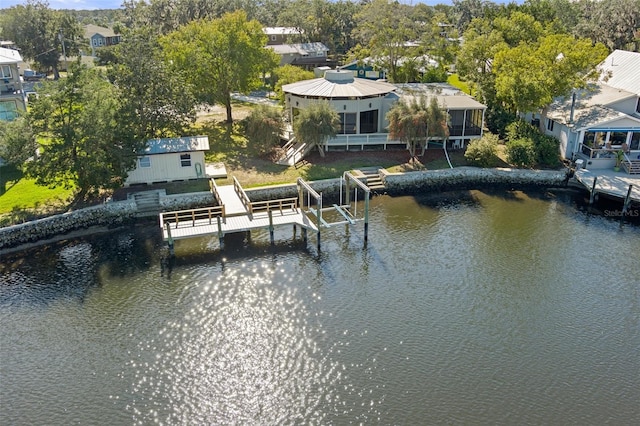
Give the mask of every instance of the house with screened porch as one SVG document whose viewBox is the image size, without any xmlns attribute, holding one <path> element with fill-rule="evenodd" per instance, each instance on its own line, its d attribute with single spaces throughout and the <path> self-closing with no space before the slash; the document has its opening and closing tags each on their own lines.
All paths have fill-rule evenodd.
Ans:
<svg viewBox="0 0 640 426">
<path fill-rule="evenodd" d="M 463 148 L 470 140 L 482 137 L 485 106 L 452 86 L 440 83 L 428 84 L 417 83 L 396 85 L 387 82 L 355 77 L 352 70 L 327 69 L 322 77 L 281 86 L 285 96 L 285 111 L 292 127 L 299 111 L 314 103 L 326 101 L 336 110 L 340 120 L 340 127 L 335 137 L 327 140 L 323 147 L 325 151 L 340 150 L 367 150 L 397 148 L 405 148 L 407 143 L 389 138 L 387 114 L 394 104 L 400 100 L 420 96 L 427 98 L 436 97 L 440 106 L 447 111 L 450 137 L 441 143 L 450 148 Z M 278 163 L 291 165 L 303 158 L 311 149 L 298 142 L 292 134 L 289 143 L 284 146 L 285 154 Z"/>
<path fill-rule="evenodd" d="M 600 76 L 598 81 L 565 97 L 556 98 L 548 110 L 544 124 L 546 134 L 556 137 L 560 142 L 561 155 L 566 159 L 575 161 L 585 169 L 614 169 L 617 165 L 630 174 L 640 174 L 640 53 L 620 50 L 615 50 L 599 66 Z"/>
</svg>

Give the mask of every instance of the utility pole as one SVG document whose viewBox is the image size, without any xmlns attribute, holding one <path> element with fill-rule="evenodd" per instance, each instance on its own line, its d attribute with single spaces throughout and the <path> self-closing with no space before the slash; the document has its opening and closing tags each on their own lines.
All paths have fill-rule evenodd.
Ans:
<svg viewBox="0 0 640 426">
<path fill-rule="evenodd" d="M 59 40 L 61 41 L 64 59 L 65 65 L 65 69 L 68 75 L 69 73 L 67 61 L 66 51 L 62 29 L 59 29 Z"/>
</svg>

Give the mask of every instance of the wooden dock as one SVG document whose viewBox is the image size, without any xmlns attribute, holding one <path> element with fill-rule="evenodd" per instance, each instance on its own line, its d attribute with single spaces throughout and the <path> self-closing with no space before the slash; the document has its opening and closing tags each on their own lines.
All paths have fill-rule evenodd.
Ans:
<svg viewBox="0 0 640 426">
<path fill-rule="evenodd" d="M 640 203 L 640 177 L 630 175 L 620 172 L 605 170 L 594 170 L 580 169 L 575 172 L 575 179 L 585 187 L 590 192 L 590 203 L 594 202 L 596 197 L 600 194 L 619 199 L 623 201 L 625 209 L 629 207 L 631 202 Z"/>
<path fill-rule="evenodd" d="M 237 180 L 233 178 L 233 185 L 218 186 L 211 178 L 211 191 L 218 205 L 209 207 L 160 213 L 159 219 L 164 239 L 172 249 L 174 241 L 184 239 L 210 235 L 217 235 L 223 248 L 225 234 L 250 231 L 256 229 L 269 229 L 272 242 L 274 228 L 288 225 L 301 227 L 306 238 L 306 230 L 319 231 L 318 225 L 314 223 L 298 204 L 298 198 L 287 198 L 264 201 L 252 202 L 247 195 Z"/>
<path fill-rule="evenodd" d="M 321 247 L 321 228 L 342 224 L 355 225 L 357 221 L 364 220 L 364 241 L 366 246 L 368 238 L 368 216 L 370 189 L 363 183 L 348 172 L 344 172 L 340 185 L 340 199 L 345 198 L 345 204 L 334 204 L 328 208 L 323 208 L 322 194 L 317 192 L 300 177 L 297 181 L 297 197 L 274 199 L 263 201 L 252 201 L 234 176 L 232 185 L 218 186 L 213 178 L 210 179 L 211 192 L 216 201 L 216 205 L 208 207 L 159 213 L 159 220 L 164 239 L 173 253 L 174 242 L 178 240 L 210 235 L 218 235 L 220 248 L 224 249 L 224 236 L 229 233 L 246 232 L 256 229 L 269 229 L 271 242 L 274 243 L 274 228 L 288 225 L 293 227 L 294 237 L 296 232 L 296 227 L 301 227 L 303 240 L 307 241 L 307 230 L 316 231 L 318 252 Z M 329 223 L 322 218 L 324 210 L 335 210 L 340 216 L 340 221 Z M 363 194 L 364 208 L 362 219 L 356 218 L 358 197 L 358 191 Z M 353 214 L 351 210 L 351 189 L 353 189 Z"/>
</svg>

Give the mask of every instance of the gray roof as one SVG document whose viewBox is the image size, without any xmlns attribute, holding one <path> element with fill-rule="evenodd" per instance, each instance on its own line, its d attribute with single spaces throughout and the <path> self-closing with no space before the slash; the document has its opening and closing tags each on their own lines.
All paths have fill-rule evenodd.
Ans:
<svg viewBox="0 0 640 426">
<path fill-rule="evenodd" d="M 91 38 L 93 35 L 98 34 L 104 37 L 113 37 L 117 35 L 112 29 L 91 24 L 85 26 L 84 35 L 85 33 L 85 38 Z"/>
<path fill-rule="evenodd" d="M 589 85 L 587 88 L 575 91 L 576 97 L 576 101 L 574 105 L 574 120 L 573 125 L 576 129 L 590 127 L 596 124 L 628 116 L 607 106 L 619 101 L 630 98 L 634 98 L 636 95 L 630 92 L 612 87 L 606 84 L 600 83 Z M 569 124 L 571 112 L 572 100 L 572 95 L 555 98 L 548 109 L 547 116 L 560 123 Z"/>
<path fill-rule="evenodd" d="M 621 50 L 615 50 L 599 65 L 598 69 L 602 71 L 600 81 L 612 87 L 630 92 L 640 96 L 640 53 Z"/>
<path fill-rule="evenodd" d="M 268 35 L 298 35 L 302 33 L 301 31 L 294 27 L 264 27 L 263 32 Z"/>
<path fill-rule="evenodd" d="M 323 43 L 319 42 L 314 42 L 310 43 L 285 44 L 275 45 L 269 45 L 265 47 L 273 49 L 276 53 L 281 55 L 291 53 L 296 53 L 302 56 L 313 54 L 314 55 L 319 52 L 327 53 L 329 50 Z"/>
<path fill-rule="evenodd" d="M 161 138 L 151 139 L 147 141 L 147 146 L 144 151 L 145 155 L 186 152 L 203 151 L 209 150 L 209 142 L 207 136 L 188 136 L 190 137 L 168 138 Z"/>
<path fill-rule="evenodd" d="M 406 84 L 397 84 L 398 92 L 402 99 L 409 100 L 413 98 L 422 97 L 429 98 L 435 96 L 441 106 L 449 110 L 482 109 L 486 109 L 485 105 L 479 102 L 469 95 L 454 87 L 446 83 L 410 83 Z"/>
<path fill-rule="evenodd" d="M 325 77 L 302 81 L 281 86 L 283 92 L 306 97 L 327 99 L 342 98 L 360 98 L 385 95 L 396 90 L 395 86 L 385 82 L 368 80 L 354 77 L 352 71 L 330 70 L 325 73 Z"/>
<path fill-rule="evenodd" d="M 22 58 L 18 50 L 13 49 L 5 48 L 0 47 L 0 64 L 13 64 L 18 63 L 22 61 Z"/>
</svg>

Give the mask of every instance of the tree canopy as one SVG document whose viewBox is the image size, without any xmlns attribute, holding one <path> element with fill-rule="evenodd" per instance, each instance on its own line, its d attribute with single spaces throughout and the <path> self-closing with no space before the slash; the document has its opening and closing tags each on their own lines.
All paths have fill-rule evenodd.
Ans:
<svg viewBox="0 0 640 426">
<path fill-rule="evenodd" d="M 18 45 L 24 58 L 35 62 L 41 70 L 46 71 L 51 68 L 56 79 L 59 77 L 59 64 L 60 58 L 65 52 L 67 56 L 79 54 L 78 53 L 83 44 L 83 34 L 81 26 L 75 17 L 67 12 L 50 9 L 46 1 L 34 0 L 29 0 L 23 5 L 17 5 L 5 10 L 0 17 L 0 34 L 4 39 L 12 41 Z"/>
<path fill-rule="evenodd" d="M 493 65 L 493 71 L 496 77 L 496 96 L 515 112 L 533 112 L 544 108 L 550 104 L 554 97 L 566 94 L 573 88 L 582 87 L 587 83 L 596 65 L 607 56 L 607 48 L 601 44 L 592 45 L 591 39 L 576 39 L 569 35 L 556 35 L 543 36 L 537 43 L 521 43 L 515 47 L 497 52 Z"/>
<path fill-rule="evenodd" d="M 389 130 L 390 136 L 406 143 L 412 159 L 415 160 L 417 147 L 421 145 L 423 155 L 430 136 L 436 136 L 443 139 L 448 138 L 447 113 L 439 106 L 435 97 L 431 97 L 428 102 L 424 97 L 414 97 L 407 101 L 400 101 L 395 104 L 386 115 L 389 122 Z"/>
<path fill-rule="evenodd" d="M 254 20 L 248 21 L 245 12 L 238 11 L 223 15 L 220 19 L 194 21 L 165 36 L 160 39 L 166 59 L 185 76 L 186 81 L 193 86 L 195 97 L 201 102 L 222 104 L 226 107 L 227 123 L 233 123 L 232 113 L 231 92 L 246 93 L 261 85 L 260 77 L 275 68 L 279 60 L 272 50 L 264 48 L 267 39 L 259 22 Z"/>
<path fill-rule="evenodd" d="M 118 124 L 119 99 L 116 89 L 96 70 L 74 63 L 71 67 L 71 73 L 66 79 L 45 82 L 30 110 L 29 115 L 34 131 L 42 140 L 40 154 L 32 161 L 27 163 L 27 173 L 42 185 L 78 187 L 81 194 L 105 188 L 112 188 L 120 186 L 126 176 L 127 171 L 134 166 L 137 154 L 144 146 L 144 141 L 137 140 L 124 133 Z"/>
</svg>

